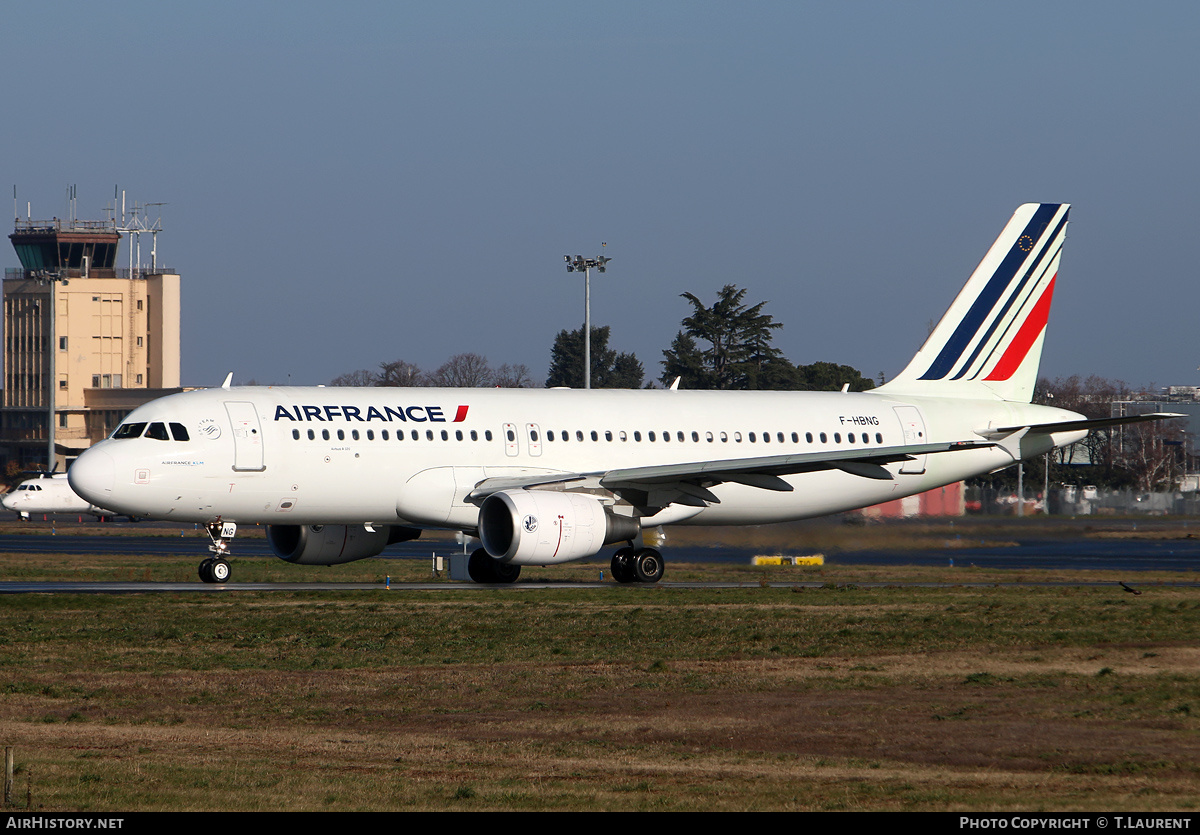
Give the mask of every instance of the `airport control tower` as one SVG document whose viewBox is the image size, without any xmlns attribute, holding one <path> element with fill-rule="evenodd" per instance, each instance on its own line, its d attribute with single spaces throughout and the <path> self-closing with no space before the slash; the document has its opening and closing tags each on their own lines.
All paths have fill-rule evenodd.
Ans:
<svg viewBox="0 0 1200 835">
<path fill-rule="evenodd" d="M 148 221 L 143 206 L 128 212 L 114 204 L 109 221 L 76 220 L 72 192 L 69 218 L 43 221 L 17 217 L 11 239 L 22 267 L 6 269 L 3 284 L 4 387 L 0 410 L 0 463 L 9 470 L 63 469 L 86 448 L 107 436 L 129 411 L 152 399 L 180 390 L 180 275 L 157 263 L 157 236 L 162 220 Z M 151 237 L 150 265 L 141 264 L 142 235 Z M 128 245 L 127 267 L 120 267 L 119 247 L 123 237 Z"/>
</svg>

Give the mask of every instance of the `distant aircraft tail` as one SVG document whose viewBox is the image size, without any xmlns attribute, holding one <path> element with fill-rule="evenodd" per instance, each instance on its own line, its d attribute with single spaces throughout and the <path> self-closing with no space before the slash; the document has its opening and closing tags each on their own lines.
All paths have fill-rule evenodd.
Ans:
<svg viewBox="0 0 1200 835">
<path fill-rule="evenodd" d="M 1022 402 L 1031 401 L 1040 361 L 1044 336 L 1068 220 L 1069 204 L 1028 204 L 1019 207 L 915 357 L 902 373 L 880 389 L 887 393 L 997 399 Z"/>
</svg>

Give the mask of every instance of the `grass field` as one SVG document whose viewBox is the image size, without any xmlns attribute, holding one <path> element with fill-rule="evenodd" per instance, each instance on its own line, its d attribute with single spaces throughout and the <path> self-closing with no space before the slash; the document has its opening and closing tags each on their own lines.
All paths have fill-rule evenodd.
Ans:
<svg viewBox="0 0 1200 835">
<path fill-rule="evenodd" d="M 105 595 L 20 595 L 0 597 L 0 744 L 16 746 L 18 806 L 43 810 L 830 810 L 1195 810 L 1200 804 L 1200 589 L 1158 584 L 1196 576 L 1138 575 L 1139 596 L 1126 593 L 1105 573 L 980 572 L 969 569 L 763 569 L 671 564 L 667 578 L 821 581 L 823 587 L 692 590 L 652 587 L 573 590 L 570 579 L 596 579 L 597 565 L 558 569 L 564 588 L 442 591 Z M 197 554 L 167 559 L 122 555 L 65 561 L 61 555 L 0 556 L 0 578 L 193 580 Z M 238 579 L 414 580 L 429 574 L 421 562 L 367 561 L 329 569 L 299 569 L 274 560 L 241 560 Z M 864 587 L 864 582 L 1072 580 L 1071 586 Z"/>
</svg>

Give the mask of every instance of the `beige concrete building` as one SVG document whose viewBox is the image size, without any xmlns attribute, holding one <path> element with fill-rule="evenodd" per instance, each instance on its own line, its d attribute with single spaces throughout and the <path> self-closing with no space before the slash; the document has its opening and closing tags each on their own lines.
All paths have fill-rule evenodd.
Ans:
<svg viewBox="0 0 1200 835">
<path fill-rule="evenodd" d="M 45 468 L 49 454 L 49 417 L 53 398 L 55 460 L 60 471 L 85 448 L 107 436 L 126 414 L 140 404 L 180 389 L 180 275 L 161 267 L 116 269 L 117 255 L 121 235 L 113 222 L 55 221 L 19 221 L 11 239 L 23 267 L 6 270 L 3 286 L 4 386 L 0 417 L 0 458 L 10 470 Z"/>
</svg>

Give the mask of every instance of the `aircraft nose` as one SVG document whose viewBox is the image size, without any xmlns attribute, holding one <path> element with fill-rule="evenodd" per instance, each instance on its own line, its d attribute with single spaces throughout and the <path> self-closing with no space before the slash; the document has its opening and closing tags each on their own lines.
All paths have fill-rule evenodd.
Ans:
<svg viewBox="0 0 1200 835">
<path fill-rule="evenodd" d="M 103 507 L 110 500 L 115 481 L 115 467 L 113 459 L 106 451 L 91 448 L 79 456 L 68 471 L 68 482 L 74 492 L 96 506 Z"/>
</svg>

